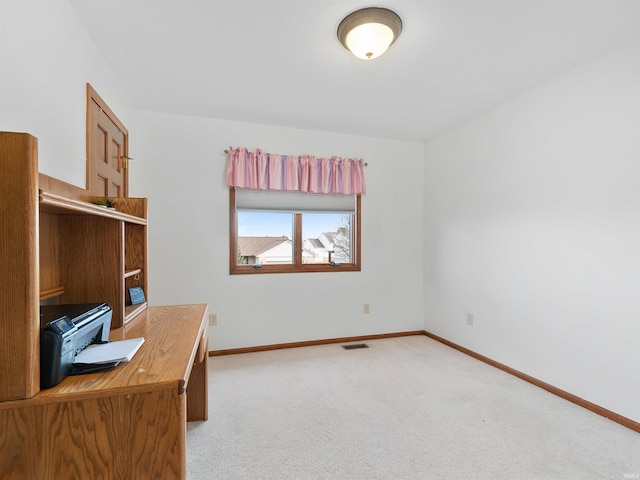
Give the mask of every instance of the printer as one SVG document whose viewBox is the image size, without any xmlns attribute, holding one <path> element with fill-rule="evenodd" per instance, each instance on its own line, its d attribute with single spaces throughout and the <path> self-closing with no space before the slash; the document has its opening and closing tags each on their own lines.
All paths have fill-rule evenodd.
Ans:
<svg viewBox="0 0 640 480">
<path fill-rule="evenodd" d="M 45 305 L 40 307 L 40 383 L 42 389 L 53 387 L 73 371 L 73 360 L 78 353 L 91 344 L 108 342 L 112 316 L 112 308 L 105 303 L 90 303 L 84 304 Z"/>
</svg>

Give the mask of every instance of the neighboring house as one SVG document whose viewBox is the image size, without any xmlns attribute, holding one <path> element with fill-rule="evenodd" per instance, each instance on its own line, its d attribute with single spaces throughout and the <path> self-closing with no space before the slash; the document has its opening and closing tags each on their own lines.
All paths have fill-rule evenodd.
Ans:
<svg viewBox="0 0 640 480">
<path fill-rule="evenodd" d="M 292 240 L 284 236 L 278 237 L 255 237 L 238 237 L 238 264 L 251 265 L 287 264 L 292 263 Z M 334 261 L 338 263 L 346 263 L 350 261 L 350 251 L 349 247 L 350 241 L 347 228 L 341 228 L 336 232 L 324 232 L 317 238 L 303 239 L 303 263 L 329 263 Z"/>
<path fill-rule="evenodd" d="M 283 236 L 281 237 L 238 237 L 238 264 L 246 264 L 250 265 L 261 264 L 282 264 L 291 263 L 292 249 L 292 241 L 288 238 Z"/>
<path fill-rule="evenodd" d="M 315 253 L 315 263 L 327 263 L 332 262 L 343 263 L 347 263 L 351 261 L 350 248 L 350 242 L 349 229 L 346 227 L 340 227 L 337 232 L 322 232 L 319 237 L 314 239 L 304 239 L 303 247 Z"/>
<path fill-rule="evenodd" d="M 308 263 L 330 263 L 330 253 L 333 249 L 333 245 L 328 246 L 323 243 L 320 238 L 312 238 L 310 239 L 303 239 L 303 249 L 314 253 L 313 260 L 312 262 L 305 262 Z"/>
<path fill-rule="evenodd" d="M 323 232 L 318 239 L 323 245 L 327 250 L 332 251 L 334 250 L 334 237 L 335 239 L 336 232 Z"/>
<path fill-rule="evenodd" d="M 292 263 L 292 255 L 293 247 L 291 239 L 283 236 L 281 237 L 238 237 L 238 264 L 255 265 L 284 264 L 288 264 Z M 304 263 L 315 263 L 316 253 L 305 248 L 302 253 Z"/>
</svg>

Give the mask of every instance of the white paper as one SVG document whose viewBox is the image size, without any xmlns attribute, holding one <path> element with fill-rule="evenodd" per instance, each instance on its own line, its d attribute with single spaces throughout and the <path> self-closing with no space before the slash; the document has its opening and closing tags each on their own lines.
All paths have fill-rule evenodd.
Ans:
<svg viewBox="0 0 640 480">
<path fill-rule="evenodd" d="M 92 344 L 75 356 L 74 363 L 85 363 L 89 364 L 100 363 L 114 362 L 118 361 L 123 362 L 129 362 L 133 356 L 144 342 L 144 337 L 137 338 L 120 341 L 114 341 L 103 344 Z"/>
</svg>

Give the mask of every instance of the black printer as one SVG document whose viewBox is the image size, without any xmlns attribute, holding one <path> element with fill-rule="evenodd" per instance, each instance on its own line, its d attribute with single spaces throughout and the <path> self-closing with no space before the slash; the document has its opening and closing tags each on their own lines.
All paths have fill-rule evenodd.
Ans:
<svg viewBox="0 0 640 480">
<path fill-rule="evenodd" d="M 42 390 L 56 385 L 72 371 L 74 357 L 91 343 L 108 343 L 112 316 L 112 308 L 105 303 L 92 303 L 88 304 L 72 304 L 40 306 L 40 382 Z"/>
</svg>

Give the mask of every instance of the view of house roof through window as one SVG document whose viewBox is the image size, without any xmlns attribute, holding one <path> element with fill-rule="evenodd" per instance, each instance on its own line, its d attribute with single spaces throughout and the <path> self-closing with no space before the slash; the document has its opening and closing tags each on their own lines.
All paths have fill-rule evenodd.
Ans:
<svg viewBox="0 0 640 480">
<path fill-rule="evenodd" d="M 238 212 L 238 265 L 272 265 L 293 263 L 293 253 L 292 214 L 276 212 Z M 316 263 L 351 262 L 351 216 L 342 214 L 313 214 L 302 214 L 302 262 L 306 264 Z"/>
</svg>

